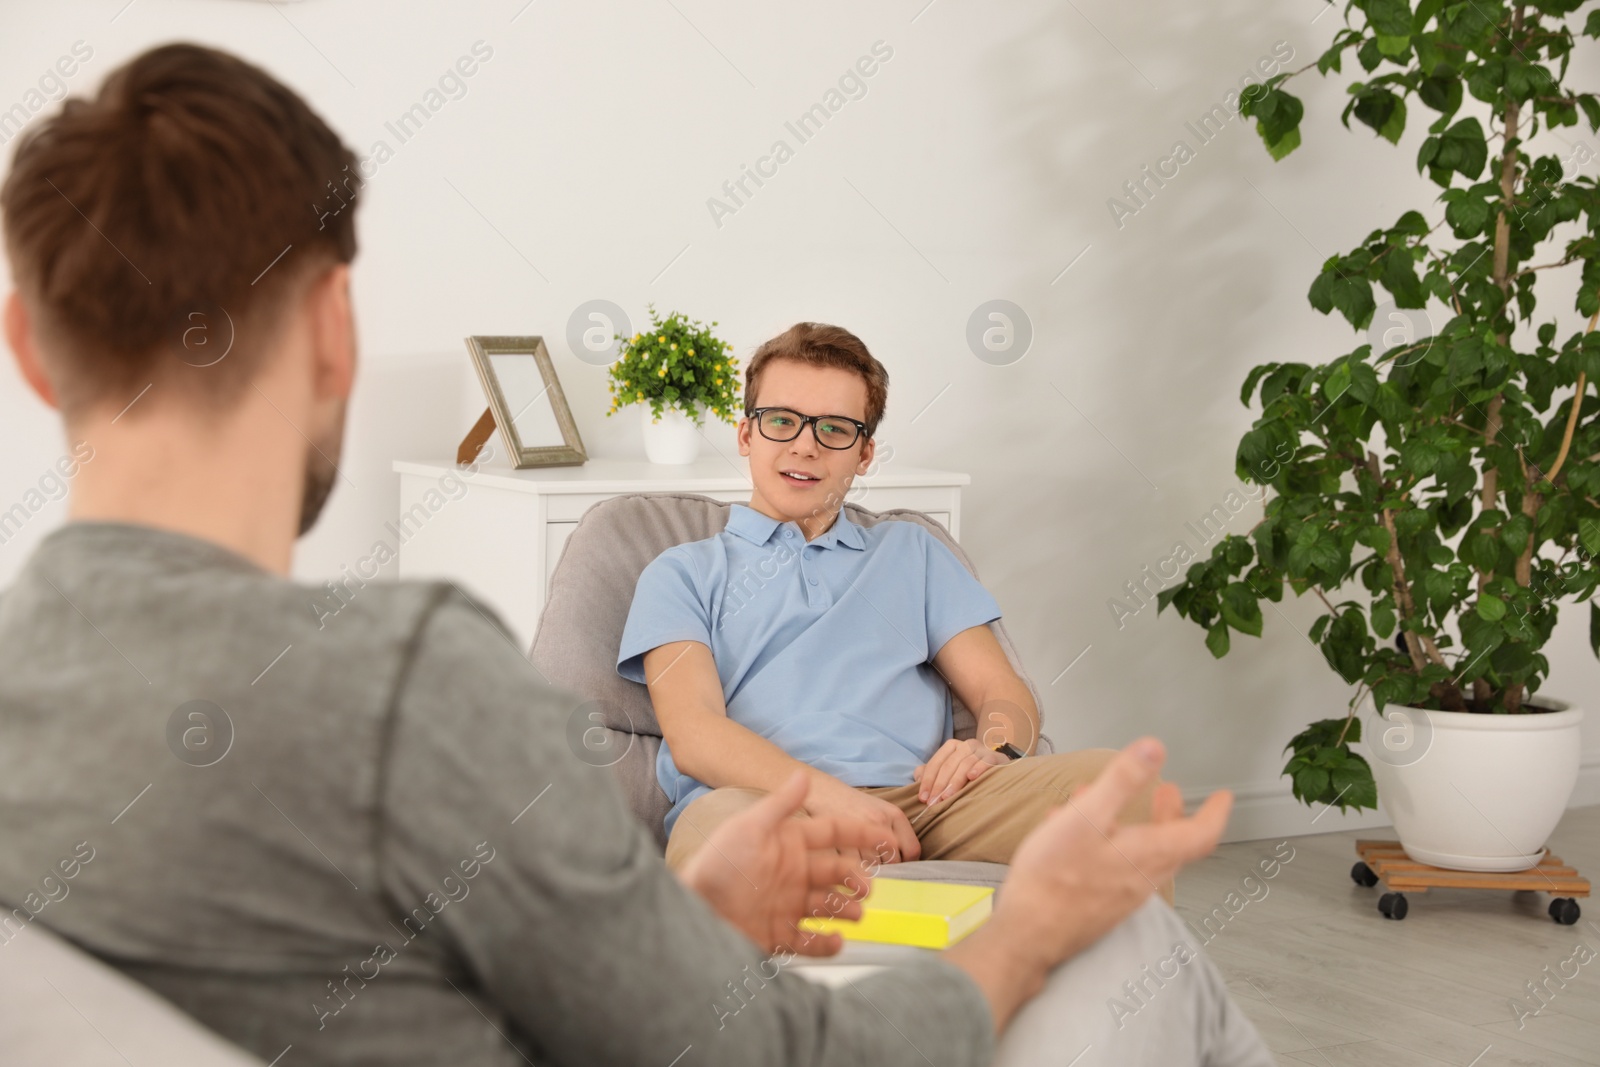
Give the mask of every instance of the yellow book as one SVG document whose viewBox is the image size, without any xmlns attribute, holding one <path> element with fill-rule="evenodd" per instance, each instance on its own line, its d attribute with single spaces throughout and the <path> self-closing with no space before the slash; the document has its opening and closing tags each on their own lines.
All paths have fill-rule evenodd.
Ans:
<svg viewBox="0 0 1600 1067">
<path fill-rule="evenodd" d="M 797 927 L 802 931 L 822 933 L 838 932 L 844 939 L 902 944 L 941 949 L 958 941 L 990 918 L 994 888 L 954 883 L 874 877 L 869 894 L 862 902 L 862 918 L 858 921 L 813 916 L 801 919 Z"/>
</svg>

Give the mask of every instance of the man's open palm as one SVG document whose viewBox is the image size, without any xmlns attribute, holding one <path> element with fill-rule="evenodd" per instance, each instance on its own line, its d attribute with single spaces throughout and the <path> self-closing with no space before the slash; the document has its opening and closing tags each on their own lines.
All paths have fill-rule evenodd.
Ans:
<svg viewBox="0 0 1600 1067">
<path fill-rule="evenodd" d="M 750 808 L 718 825 L 678 872 L 681 880 L 710 904 L 716 912 L 769 954 L 783 948 L 807 957 L 837 954 L 843 943 L 837 934 L 821 935 L 797 931 L 798 920 L 809 915 L 855 919 L 861 916 L 860 898 L 870 884 L 871 860 L 863 865 L 855 850 L 868 857 L 886 854 L 885 831 L 864 821 L 826 817 L 791 818 L 804 801 L 810 779 L 798 770 L 783 785 Z"/>
<path fill-rule="evenodd" d="M 1153 738 L 1142 738 L 1119 753 L 1096 778 L 1057 807 L 1023 840 L 1012 857 L 1006 900 L 999 904 L 1031 914 L 1038 943 L 1049 947 L 1057 960 L 1071 957 L 1122 920 L 1185 865 L 1212 852 L 1224 830 L 1233 799 L 1228 791 L 1213 792 L 1192 816 L 1183 817 L 1181 794 L 1171 782 L 1156 788 L 1149 822 L 1122 825 L 1117 815 L 1136 794 L 1155 780 L 1166 750 Z"/>
</svg>

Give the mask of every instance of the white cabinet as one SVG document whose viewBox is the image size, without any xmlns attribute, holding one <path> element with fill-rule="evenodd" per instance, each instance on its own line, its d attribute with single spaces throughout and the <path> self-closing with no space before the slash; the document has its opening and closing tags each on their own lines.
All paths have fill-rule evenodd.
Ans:
<svg viewBox="0 0 1600 1067">
<path fill-rule="evenodd" d="M 493 606 L 510 627 L 522 651 L 531 646 L 549 582 L 567 539 L 588 507 L 613 496 L 642 492 L 689 492 L 731 502 L 749 503 L 751 488 L 746 458 L 717 454 L 686 465 L 659 465 L 644 461 L 592 459 L 581 466 L 516 469 L 482 463 L 473 475 L 447 461 L 395 461 L 393 468 L 400 478 L 399 514 L 394 531 L 399 547 L 400 578 L 446 578 Z M 900 466 L 890 462 L 856 479 L 846 500 L 873 511 L 912 507 L 939 521 L 959 540 L 960 492 L 971 481 L 968 474 Z"/>
</svg>

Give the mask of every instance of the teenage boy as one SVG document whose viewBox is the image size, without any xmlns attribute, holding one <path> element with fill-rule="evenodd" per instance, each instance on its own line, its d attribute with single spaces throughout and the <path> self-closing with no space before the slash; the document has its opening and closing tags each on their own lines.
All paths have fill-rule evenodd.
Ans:
<svg viewBox="0 0 1600 1067">
<path fill-rule="evenodd" d="M 657 757 L 657 778 L 673 805 L 665 820 L 668 866 L 681 867 L 723 820 L 749 807 L 797 771 L 811 779 L 805 812 L 868 821 L 892 837 L 898 859 L 956 859 L 1009 863 L 1019 843 L 1050 811 L 1099 774 L 1116 752 L 1097 748 L 1035 757 L 1040 718 L 1034 699 L 987 624 L 1001 615 L 997 602 L 942 542 L 916 523 L 889 521 L 862 528 L 842 508 L 853 480 L 870 470 L 888 393 L 888 372 L 855 335 L 837 326 L 802 322 L 760 346 L 746 369 L 746 415 L 737 428 L 739 452 L 748 457 L 753 491 L 748 505 L 733 504 L 725 530 L 709 539 L 674 546 L 649 564 L 638 581 L 617 659 L 621 676 L 647 684 L 664 738 Z M 954 739 L 950 691 L 978 717 L 975 738 Z M 1149 819 L 1154 782 L 1120 812 L 1125 823 Z"/>
</svg>

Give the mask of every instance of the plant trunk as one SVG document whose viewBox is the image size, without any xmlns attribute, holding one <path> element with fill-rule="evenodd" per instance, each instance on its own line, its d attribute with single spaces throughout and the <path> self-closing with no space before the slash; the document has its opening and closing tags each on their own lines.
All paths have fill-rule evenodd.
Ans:
<svg viewBox="0 0 1600 1067">
<path fill-rule="evenodd" d="M 1516 193 L 1517 138 L 1520 114 L 1520 101 L 1511 98 L 1505 106 L 1500 174 L 1501 203 L 1497 214 L 1494 243 L 1493 280 L 1503 294 L 1502 314 L 1508 327 L 1496 334 L 1498 343 L 1506 347 L 1510 342 L 1513 300 L 1510 264 L 1509 212 Z M 1515 570 L 1515 580 L 1525 588 L 1530 584 L 1531 560 L 1536 534 L 1530 530 L 1528 542 L 1519 554 Z M 1492 508 L 1498 504 L 1498 473 L 1487 457 L 1483 483 L 1483 507 Z M 1485 445 L 1491 444 L 1500 427 L 1500 414 L 1503 398 L 1497 395 L 1491 402 Z M 1533 518 L 1542 502 L 1528 481 L 1525 466 L 1522 512 Z M 1513 712 L 1520 710 L 1523 685 L 1515 684 L 1507 688 L 1503 697 L 1506 710 Z M 1486 678 L 1473 679 L 1474 697 L 1485 704 L 1492 700 L 1492 688 Z M 1523 5 L 1513 8 L 1509 39 L 1515 44 L 1523 25 Z M 1480 572 L 1478 586 L 1481 595 L 1492 576 L 1490 572 Z"/>
<path fill-rule="evenodd" d="M 1389 546 L 1385 559 L 1391 568 L 1393 592 L 1401 625 L 1402 642 L 1412 661 L 1414 671 L 1420 675 L 1429 661 L 1442 666 L 1445 661 L 1431 636 L 1415 631 L 1407 631 L 1403 624 L 1416 616 L 1416 608 L 1405 574 L 1404 561 L 1399 549 L 1398 536 L 1391 508 L 1382 508 L 1382 519 L 1389 536 Z M 1455 686 L 1436 682 L 1430 691 L 1432 696 L 1440 700 L 1446 710 L 1459 710 L 1461 703 L 1459 691 Z M 1368 451 L 1365 467 L 1381 493 L 1386 489 L 1376 453 Z"/>
</svg>

